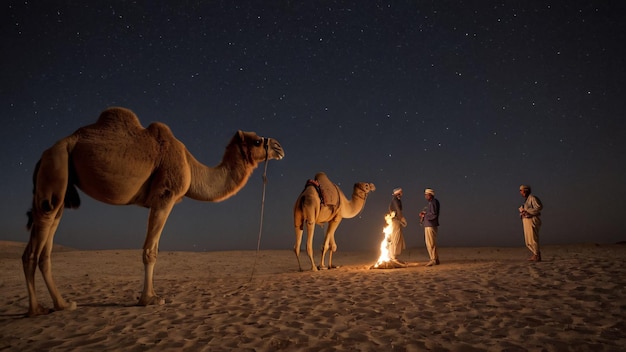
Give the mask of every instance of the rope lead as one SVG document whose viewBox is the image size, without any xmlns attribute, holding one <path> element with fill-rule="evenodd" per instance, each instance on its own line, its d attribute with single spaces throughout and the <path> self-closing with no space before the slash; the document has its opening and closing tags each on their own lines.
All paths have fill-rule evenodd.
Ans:
<svg viewBox="0 0 626 352">
<path fill-rule="evenodd" d="M 251 281 L 255 272 L 258 259 L 260 251 L 260 245 L 262 233 L 263 226 L 264 212 L 265 199 L 267 180 L 268 153 L 267 152 L 267 143 L 265 144 L 266 152 L 266 156 L 264 164 L 264 171 L 262 176 L 263 184 L 260 220 L 260 224 L 258 236 L 257 248 L 254 262 L 248 282 L 252 282 Z"/>
</svg>

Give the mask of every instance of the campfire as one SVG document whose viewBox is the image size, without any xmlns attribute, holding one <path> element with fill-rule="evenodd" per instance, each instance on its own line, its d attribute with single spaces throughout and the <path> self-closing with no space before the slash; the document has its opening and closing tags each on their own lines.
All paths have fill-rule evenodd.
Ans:
<svg viewBox="0 0 626 352">
<path fill-rule="evenodd" d="M 383 228 L 384 238 L 380 245 L 380 251 L 381 253 L 377 261 L 370 269 L 383 269 L 402 268 L 407 267 L 407 264 L 400 261 L 392 257 L 389 252 L 390 238 L 393 229 L 392 220 L 396 213 L 392 212 L 385 215 L 386 226 Z"/>
</svg>

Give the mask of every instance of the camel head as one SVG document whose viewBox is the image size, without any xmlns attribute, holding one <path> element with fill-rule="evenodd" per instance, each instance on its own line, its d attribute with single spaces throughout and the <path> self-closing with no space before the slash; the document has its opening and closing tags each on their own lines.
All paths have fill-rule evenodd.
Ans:
<svg viewBox="0 0 626 352">
<path fill-rule="evenodd" d="M 363 199 L 364 200 L 366 199 L 369 192 L 371 192 L 375 191 L 375 185 L 372 183 L 359 182 L 354 184 L 353 193 L 353 197 L 356 196 Z"/>
<path fill-rule="evenodd" d="M 255 132 L 246 132 L 239 130 L 235 135 L 232 142 L 236 142 L 239 146 L 240 151 L 245 160 L 252 164 L 254 164 L 272 159 L 280 160 L 285 156 L 283 148 L 277 140 L 270 138 L 258 136 Z"/>
<path fill-rule="evenodd" d="M 354 185 L 355 191 L 356 189 L 360 190 L 366 194 L 370 192 L 376 191 L 375 190 L 375 185 L 372 183 L 359 182 Z"/>
</svg>

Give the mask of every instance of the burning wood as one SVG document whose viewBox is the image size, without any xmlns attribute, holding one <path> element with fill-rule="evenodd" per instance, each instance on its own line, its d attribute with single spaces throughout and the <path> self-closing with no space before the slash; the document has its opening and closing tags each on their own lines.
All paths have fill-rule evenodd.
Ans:
<svg viewBox="0 0 626 352">
<path fill-rule="evenodd" d="M 392 233 L 393 229 L 392 220 L 395 215 L 395 212 L 392 212 L 385 215 L 385 220 L 387 224 L 383 230 L 384 235 L 384 239 L 381 243 L 380 248 L 381 253 L 377 261 L 370 269 L 382 269 L 403 268 L 408 266 L 407 264 L 400 261 L 393 257 L 390 253 L 390 237 Z"/>
</svg>

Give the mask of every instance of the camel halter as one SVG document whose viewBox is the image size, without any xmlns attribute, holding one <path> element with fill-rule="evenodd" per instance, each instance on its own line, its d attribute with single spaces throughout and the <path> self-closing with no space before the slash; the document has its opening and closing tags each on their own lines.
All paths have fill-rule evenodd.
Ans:
<svg viewBox="0 0 626 352">
<path fill-rule="evenodd" d="M 362 198 L 364 202 L 363 206 L 359 212 L 356 216 L 357 217 L 359 217 L 364 210 L 365 208 L 365 204 L 367 200 L 368 194 L 366 191 L 364 196 L 355 195 L 358 197 Z"/>
</svg>

